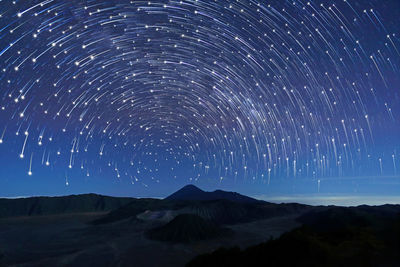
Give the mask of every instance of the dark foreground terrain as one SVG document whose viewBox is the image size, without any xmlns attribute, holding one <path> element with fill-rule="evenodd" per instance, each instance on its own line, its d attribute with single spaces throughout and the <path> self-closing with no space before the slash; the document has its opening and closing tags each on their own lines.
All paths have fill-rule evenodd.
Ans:
<svg viewBox="0 0 400 267">
<path fill-rule="evenodd" d="M 361 206 L 353 208 L 332 207 L 314 211 L 301 216 L 297 219 L 303 225 L 277 238 L 242 250 L 238 247 L 221 248 L 211 253 L 198 256 L 186 265 L 190 267 L 201 266 L 400 266 L 400 206 L 386 205 L 378 207 Z"/>
<path fill-rule="evenodd" d="M 115 198 L 93 195 L 70 196 L 59 198 L 33 198 L 13 200 L 0 200 L 0 266 L 169 266 L 276 266 L 399 266 L 400 207 L 392 205 L 377 207 L 362 206 L 354 208 L 328 207 L 314 207 L 297 204 L 274 204 L 257 200 L 235 193 L 221 191 L 205 192 L 194 186 L 187 186 L 163 200 L 155 199 Z"/>
</svg>

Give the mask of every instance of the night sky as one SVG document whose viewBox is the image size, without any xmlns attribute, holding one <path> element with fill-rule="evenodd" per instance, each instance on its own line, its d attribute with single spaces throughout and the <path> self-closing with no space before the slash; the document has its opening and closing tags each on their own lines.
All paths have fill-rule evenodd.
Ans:
<svg viewBox="0 0 400 267">
<path fill-rule="evenodd" d="M 289 1 L 281 0 L 262 1 L 242 0 L 131 1 L 67 0 L 22 1 L 0 0 L 0 196 L 65 195 L 91 192 L 119 196 L 163 196 L 190 182 L 208 190 L 220 188 L 252 195 L 371 195 L 394 196 L 400 193 L 400 0 Z"/>
</svg>

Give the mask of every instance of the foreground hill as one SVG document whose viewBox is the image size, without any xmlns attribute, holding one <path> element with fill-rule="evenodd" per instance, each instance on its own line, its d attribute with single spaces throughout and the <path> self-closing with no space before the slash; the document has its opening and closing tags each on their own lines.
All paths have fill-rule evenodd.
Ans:
<svg viewBox="0 0 400 267">
<path fill-rule="evenodd" d="M 110 197 L 94 194 L 85 194 L 81 195 L 75 195 L 59 197 L 36 197 L 13 199 L 0 199 L 0 218 L 26 216 L 48 215 L 57 214 L 75 213 L 88 212 L 93 212 L 108 211 L 116 209 L 130 202 L 135 199 L 129 198 Z"/>
<path fill-rule="evenodd" d="M 203 266 L 335 266 L 399 266 L 400 260 L 400 205 L 385 205 L 377 207 L 362 206 L 349 208 L 337 207 L 322 208 L 303 215 L 298 220 L 302 222 L 302 226 L 290 232 L 283 234 L 280 238 L 241 250 L 237 247 L 229 248 L 222 248 L 212 253 L 199 256 L 186 265 L 190 267 Z"/>
</svg>

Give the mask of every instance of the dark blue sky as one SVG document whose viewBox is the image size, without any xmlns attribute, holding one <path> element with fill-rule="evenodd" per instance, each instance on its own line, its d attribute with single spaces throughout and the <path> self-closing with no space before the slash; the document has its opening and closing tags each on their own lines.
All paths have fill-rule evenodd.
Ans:
<svg viewBox="0 0 400 267">
<path fill-rule="evenodd" d="M 358 0 L 336 1 L 150 1 L 74 1 L 44 0 L 40 1 L 0 1 L 0 196 L 59 195 L 92 192 L 110 195 L 139 196 L 163 196 L 190 182 L 209 190 L 221 188 L 253 195 L 397 195 L 400 191 L 400 125 L 399 121 L 400 55 L 400 1 L 373 1 Z"/>
</svg>

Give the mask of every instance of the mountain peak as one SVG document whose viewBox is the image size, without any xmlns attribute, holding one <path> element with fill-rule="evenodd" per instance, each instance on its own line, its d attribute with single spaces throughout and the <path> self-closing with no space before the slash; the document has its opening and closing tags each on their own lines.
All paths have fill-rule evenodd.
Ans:
<svg viewBox="0 0 400 267">
<path fill-rule="evenodd" d="M 189 184 L 164 199 L 171 200 L 195 200 L 199 201 L 216 200 L 227 200 L 237 202 L 244 202 L 248 203 L 253 202 L 258 202 L 258 200 L 245 196 L 235 192 L 229 192 L 221 190 L 216 190 L 212 192 L 207 192 L 202 190 L 194 185 Z"/>
<path fill-rule="evenodd" d="M 205 192 L 199 188 L 192 184 L 190 184 L 183 187 L 174 193 L 167 197 L 166 198 L 166 199 L 171 200 L 196 200 L 201 197 L 201 195 L 205 194 Z"/>
<path fill-rule="evenodd" d="M 205 192 L 196 186 L 192 184 L 189 184 L 185 186 L 180 189 L 179 191 L 192 191 Z"/>
</svg>

